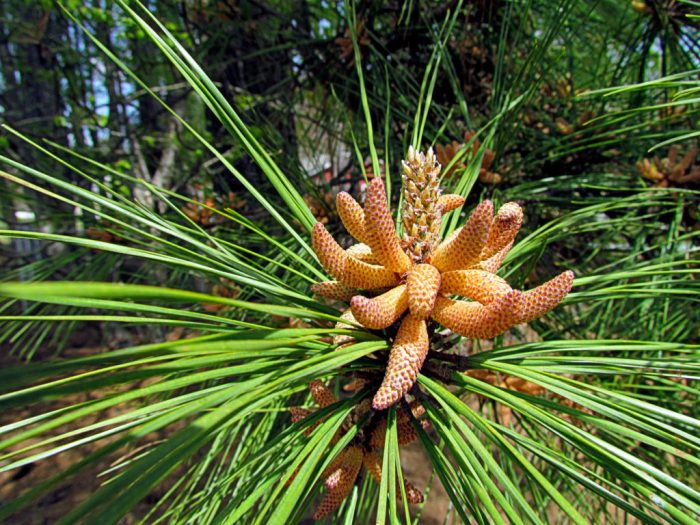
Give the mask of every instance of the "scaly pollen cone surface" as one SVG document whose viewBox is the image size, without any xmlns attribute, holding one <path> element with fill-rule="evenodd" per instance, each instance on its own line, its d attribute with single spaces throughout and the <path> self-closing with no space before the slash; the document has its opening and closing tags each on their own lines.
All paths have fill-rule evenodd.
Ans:
<svg viewBox="0 0 700 525">
<path fill-rule="evenodd" d="M 321 474 L 326 490 L 313 518 L 319 520 L 335 512 L 352 489 L 363 465 L 373 479 L 380 485 L 382 476 L 382 457 L 380 453 L 384 448 L 388 422 L 386 413 L 375 413 L 369 421 L 331 461 Z M 418 401 L 413 401 L 406 407 L 399 407 L 396 417 L 398 443 L 401 446 L 409 444 L 418 439 L 419 435 L 412 424 L 411 419 L 416 419 L 424 430 L 430 426 L 427 419 L 419 420 L 426 413 L 424 408 Z M 328 386 L 320 380 L 314 380 L 309 385 L 309 389 L 315 402 L 321 409 L 339 401 Z M 330 443 L 335 444 L 350 427 L 353 421 L 357 421 L 370 410 L 369 400 L 365 399 L 355 406 Z M 423 502 L 423 493 L 406 479 L 401 480 L 396 478 L 396 498 L 401 500 L 402 484 L 409 503 L 417 504 Z M 314 410 L 298 407 L 289 407 L 293 423 L 299 423 L 312 414 Z M 299 471 L 300 465 L 285 482 L 289 486 Z M 321 421 L 306 427 L 305 434 L 309 435 Z"/>
<path fill-rule="evenodd" d="M 349 300 L 350 305 L 341 318 L 374 330 L 384 329 L 401 321 L 390 352 L 384 379 L 373 400 L 374 410 L 383 410 L 397 402 L 412 388 L 429 350 L 428 323 L 432 320 L 460 335 L 470 338 L 494 338 L 519 323 L 530 322 L 546 314 L 560 303 L 572 287 L 574 275 L 570 270 L 527 292 L 513 290 L 507 282 L 495 274 L 512 246 L 523 220 L 523 209 L 515 202 L 504 203 L 494 215 L 493 203 L 485 199 L 472 212 L 466 223 L 442 241 L 439 235 L 442 219 L 446 214 L 462 206 L 466 200 L 458 195 L 443 195 L 439 185 L 440 166 L 431 148 L 426 154 L 418 153 L 411 146 L 407 159 L 403 163 L 403 206 L 401 212 L 402 237 L 398 234 L 387 200 L 383 180 L 374 177 L 369 184 L 364 208 L 345 191 L 338 194 L 336 204 L 343 224 L 358 243 L 346 250 L 340 246 L 321 223 L 316 223 L 312 232 L 312 245 L 323 267 L 335 279 L 314 285 L 313 292 L 333 300 Z M 343 335 L 334 342 L 346 345 L 354 340 Z M 338 328 L 353 327 L 347 323 L 337 323 Z"/>
</svg>

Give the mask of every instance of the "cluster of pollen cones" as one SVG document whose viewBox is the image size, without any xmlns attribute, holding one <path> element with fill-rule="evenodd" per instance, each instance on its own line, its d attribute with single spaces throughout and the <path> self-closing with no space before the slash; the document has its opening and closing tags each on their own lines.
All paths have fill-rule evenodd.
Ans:
<svg viewBox="0 0 700 525">
<path fill-rule="evenodd" d="M 379 453 L 384 447 L 387 425 L 386 417 L 373 418 L 331 462 L 321 475 L 326 491 L 313 517 L 318 521 L 336 510 L 351 491 L 363 466 L 367 472 L 377 483 L 381 483 L 382 469 L 382 457 Z M 425 412 L 424 408 L 414 400 L 409 406 L 411 414 L 403 408 L 398 411 L 396 421 L 399 446 L 403 446 L 416 440 L 418 435 L 411 422 L 411 418 L 420 418 Z M 308 385 L 313 398 L 319 408 L 325 408 L 339 400 L 321 380 L 314 380 Z M 418 504 L 423 501 L 423 493 L 404 478 L 403 485 L 408 503 Z M 297 423 L 312 413 L 312 410 L 292 406 L 291 410 L 292 422 Z M 359 403 L 348 418 L 355 421 L 371 409 L 368 403 Z M 348 429 L 348 425 L 344 425 L 333 438 L 331 443 L 335 444 Z M 308 436 L 320 421 L 304 429 Z M 397 481 L 396 495 L 401 498 L 401 488 Z M 428 426 L 427 420 L 421 422 L 424 429 Z M 288 481 L 289 484 L 295 477 L 295 472 Z"/>
<path fill-rule="evenodd" d="M 680 152 L 678 146 L 674 144 L 670 149 L 667 157 L 663 158 L 656 156 L 651 160 L 645 158 L 636 164 L 638 170 L 644 178 L 653 182 L 655 187 L 665 188 L 671 186 L 680 186 L 700 182 L 700 165 L 695 161 L 699 150 L 695 147 L 687 150 L 685 154 L 679 158 Z"/>
<path fill-rule="evenodd" d="M 347 230 L 358 242 L 346 250 L 337 243 L 321 223 L 315 223 L 312 234 L 313 247 L 323 267 L 335 280 L 315 284 L 312 289 L 315 293 L 334 300 L 349 301 L 350 306 L 342 315 L 337 327 L 352 328 L 358 325 L 373 330 L 385 329 L 400 321 L 389 356 L 383 381 L 372 402 L 374 410 L 383 410 L 394 404 L 412 388 L 429 350 L 428 322 L 432 320 L 462 336 L 477 339 L 493 338 L 517 324 L 529 322 L 552 310 L 570 291 L 575 276 L 569 270 L 536 288 L 526 292 L 515 290 L 503 279 L 495 274 L 510 249 L 522 223 L 523 213 L 519 204 L 507 202 L 494 214 L 493 202 L 485 200 L 476 207 L 465 224 L 442 241 L 439 236 L 442 216 L 464 205 L 464 198 L 453 194 L 442 195 L 439 185 L 440 167 L 431 149 L 427 154 L 417 153 L 411 147 L 407 161 L 403 161 L 404 204 L 402 210 L 403 237 L 399 237 L 388 204 L 382 179 L 374 178 L 368 186 L 364 208 L 346 192 L 338 193 L 336 201 L 338 214 Z M 352 342 L 348 336 L 336 337 L 335 344 Z"/>
</svg>

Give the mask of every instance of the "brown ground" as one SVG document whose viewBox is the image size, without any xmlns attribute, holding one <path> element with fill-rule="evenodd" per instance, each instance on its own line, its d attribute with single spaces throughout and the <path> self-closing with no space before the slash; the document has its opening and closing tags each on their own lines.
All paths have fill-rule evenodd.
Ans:
<svg viewBox="0 0 700 525">
<path fill-rule="evenodd" d="M 432 470 L 430 462 L 420 442 L 417 441 L 401 448 L 401 463 L 404 476 L 415 485 L 424 491 L 430 481 Z M 425 504 L 421 513 L 420 523 L 426 525 L 442 525 L 449 506 L 449 498 L 438 477 L 435 476 Z"/>
</svg>

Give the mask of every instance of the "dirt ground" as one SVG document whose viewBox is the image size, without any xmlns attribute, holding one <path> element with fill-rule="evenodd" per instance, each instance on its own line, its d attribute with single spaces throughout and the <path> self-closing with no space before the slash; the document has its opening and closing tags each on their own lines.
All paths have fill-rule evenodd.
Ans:
<svg viewBox="0 0 700 525">
<path fill-rule="evenodd" d="M 415 485 L 424 491 L 431 479 L 432 469 L 430 462 L 420 442 L 417 441 L 401 448 L 401 463 L 404 476 Z M 450 501 L 439 479 L 435 475 L 429 493 L 422 511 L 420 523 L 427 525 L 443 525 Z"/>
</svg>

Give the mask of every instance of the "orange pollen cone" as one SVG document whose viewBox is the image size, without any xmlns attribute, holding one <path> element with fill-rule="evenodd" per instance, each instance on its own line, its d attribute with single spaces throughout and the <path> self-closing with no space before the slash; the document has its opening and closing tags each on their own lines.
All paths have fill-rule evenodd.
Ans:
<svg viewBox="0 0 700 525">
<path fill-rule="evenodd" d="M 429 348 L 429 344 L 426 321 L 409 314 L 404 317 L 390 352 L 384 379 L 378 391 L 373 399 L 373 409 L 378 410 L 386 409 L 402 397 L 412 387 L 421 368 Z"/>
<path fill-rule="evenodd" d="M 356 340 L 352 336 L 348 335 L 333 335 L 333 344 L 341 345 L 350 343 Z M 359 324 L 354 317 L 351 310 L 347 308 L 340 317 L 340 318 L 345 320 L 351 323 Z M 335 328 L 340 329 L 353 329 L 357 327 L 353 325 L 340 321 L 335 324 Z"/>
<path fill-rule="evenodd" d="M 472 213 L 468 221 L 456 236 L 443 242 L 432 255 L 430 262 L 442 272 L 466 268 L 472 265 L 480 260 L 480 255 L 488 237 L 489 228 L 493 220 L 493 205 L 490 200 L 482 201 Z"/>
<path fill-rule="evenodd" d="M 324 281 L 322 282 L 316 283 L 311 286 L 311 291 L 316 294 L 331 300 L 344 301 L 349 301 L 352 296 L 356 294 L 356 289 L 349 286 L 339 281 Z"/>
<path fill-rule="evenodd" d="M 308 384 L 313 398 L 320 408 L 324 408 L 339 401 L 333 393 L 322 381 L 315 379 Z"/>
<path fill-rule="evenodd" d="M 500 299 L 488 305 L 473 302 L 455 301 L 439 296 L 431 317 L 444 326 L 465 337 L 479 339 L 489 339 L 499 335 L 515 324 L 519 303 L 522 293 L 515 290 L 507 293 Z"/>
<path fill-rule="evenodd" d="M 441 285 L 441 276 L 439 271 L 433 266 L 429 264 L 419 264 L 412 269 L 407 276 L 408 302 L 411 314 L 418 318 L 427 319 L 432 311 L 439 290 Z"/>
<path fill-rule="evenodd" d="M 351 491 L 360 469 L 362 465 L 363 455 L 362 451 L 356 446 L 351 446 L 346 449 L 345 458 L 340 468 L 337 482 L 332 483 L 333 487 L 328 490 L 324 496 L 313 518 L 319 520 L 327 516 L 336 510 Z"/>
<path fill-rule="evenodd" d="M 367 243 L 382 266 L 397 273 L 405 273 L 410 267 L 411 261 L 407 254 L 402 250 L 392 217 L 387 203 L 384 185 L 381 179 L 375 178 L 369 183 L 365 205 L 365 222 L 368 236 Z"/>
<path fill-rule="evenodd" d="M 501 207 L 498 211 L 491 226 L 487 240 L 483 249 L 480 255 L 481 260 L 487 259 L 495 255 L 508 245 L 512 243 L 522 225 L 523 217 L 523 209 L 516 203 L 512 202 L 508 202 Z"/>
<path fill-rule="evenodd" d="M 352 246 L 346 250 L 346 254 L 350 256 L 370 264 L 378 264 L 376 258 L 367 244 L 359 243 Z"/>
<path fill-rule="evenodd" d="M 438 205 L 440 208 L 443 215 L 458 208 L 464 204 L 465 200 L 461 195 L 453 194 L 446 194 L 439 197 L 438 201 Z"/>
<path fill-rule="evenodd" d="M 383 294 L 371 299 L 361 296 L 354 296 L 351 301 L 351 310 L 356 320 L 365 327 L 371 329 L 383 329 L 394 323 L 405 312 L 408 307 L 408 293 L 406 285 L 400 285 Z"/>
<path fill-rule="evenodd" d="M 517 322 L 522 323 L 529 322 L 542 316 L 552 310 L 568 294 L 572 287 L 574 278 L 574 274 L 570 271 L 566 271 L 549 281 L 531 290 L 524 293 L 521 302 L 518 313 Z"/>
<path fill-rule="evenodd" d="M 365 214 L 362 208 L 352 196 L 346 192 L 339 192 L 336 198 L 336 208 L 342 222 L 350 235 L 361 243 L 366 243 L 367 238 L 365 222 Z"/>
<path fill-rule="evenodd" d="M 350 286 L 361 289 L 373 290 L 395 286 L 399 281 L 398 275 L 382 266 L 367 263 L 353 257 L 348 257 L 344 276 L 343 281 Z"/>
<path fill-rule="evenodd" d="M 489 258 L 480 262 L 476 267 L 489 272 L 494 273 L 499 269 L 503 261 L 513 245 L 512 241 L 496 254 Z"/>
<path fill-rule="evenodd" d="M 395 273 L 383 267 L 366 263 L 348 255 L 333 238 L 322 223 L 315 223 L 312 232 L 312 246 L 325 270 L 336 279 L 351 287 L 363 289 L 374 289 L 392 286 L 398 283 L 398 279 Z"/>
<path fill-rule="evenodd" d="M 489 304 L 499 299 L 512 290 L 510 286 L 504 279 L 484 270 L 456 270 L 458 271 L 447 272 L 442 275 L 442 284 L 440 288 L 440 293 L 444 295 L 459 295 L 472 300 L 485 304 Z"/>
</svg>

